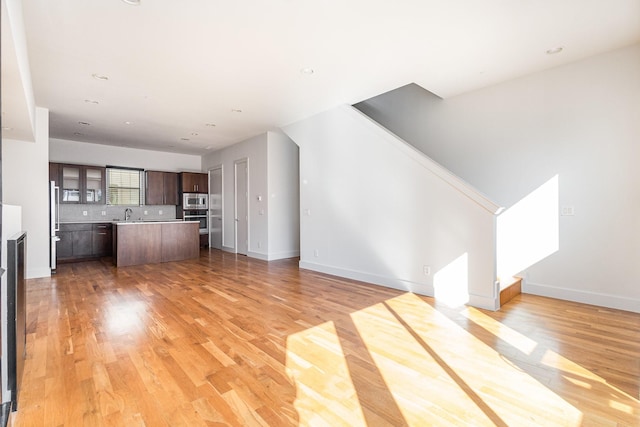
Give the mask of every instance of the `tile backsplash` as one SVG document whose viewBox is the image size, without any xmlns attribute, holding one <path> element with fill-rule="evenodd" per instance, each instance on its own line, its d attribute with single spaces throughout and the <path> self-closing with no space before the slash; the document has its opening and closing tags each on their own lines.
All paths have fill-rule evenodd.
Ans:
<svg viewBox="0 0 640 427">
<path fill-rule="evenodd" d="M 83 204 L 60 204 L 60 222 L 85 221 L 102 221 L 109 222 L 115 220 L 124 220 L 125 214 L 125 209 L 130 208 L 133 212 L 131 216 L 131 220 L 151 220 L 176 219 L 176 206 L 168 205 L 119 206 Z"/>
</svg>

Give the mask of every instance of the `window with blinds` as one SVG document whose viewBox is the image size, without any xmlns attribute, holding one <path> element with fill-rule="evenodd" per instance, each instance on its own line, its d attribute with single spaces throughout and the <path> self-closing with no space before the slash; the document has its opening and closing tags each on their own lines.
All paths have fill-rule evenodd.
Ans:
<svg viewBox="0 0 640 427">
<path fill-rule="evenodd" d="M 142 204 L 142 171 L 140 170 L 112 168 L 106 168 L 107 176 L 107 200 L 109 205 L 138 205 Z"/>
</svg>

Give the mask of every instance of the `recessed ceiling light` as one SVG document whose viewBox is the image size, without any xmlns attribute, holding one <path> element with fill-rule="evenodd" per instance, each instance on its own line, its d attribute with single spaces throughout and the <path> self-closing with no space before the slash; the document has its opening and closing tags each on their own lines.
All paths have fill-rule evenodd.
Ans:
<svg viewBox="0 0 640 427">
<path fill-rule="evenodd" d="M 200 135 L 196 132 L 192 132 L 191 135 L 193 136 L 197 136 Z"/>
<path fill-rule="evenodd" d="M 125 121 L 124 124 L 126 125 L 130 125 L 133 123 L 130 121 Z"/>
<path fill-rule="evenodd" d="M 141 4 L 141 0 L 121 0 L 125 3 L 129 5 L 139 6 Z"/>
<path fill-rule="evenodd" d="M 214 147 L 210 145 L 210 146 L 205 147 L 206 150 L 209 150 L 213 148 Z"/>
<path fill-rule="evenodd" d="M 311 75 L 315 73 L 314 69 L 309 67 L 305 67 L 300 70 L 301 73 L 307 75 Z"/>
<path fill-rule="evenodd" d="M 206 123 L 205 126 L 210 127 L 216 127 L 216 124 L 210 123 Z"/>
<path fill-rule="evenodd" d="M 185 137 L 179 139 L 182 141 L 190 141 L 190 139 L 188 138 L 183 138 Z"/>
<path fill-rule="evenodd" d="M 242 113 L 242 110 L 240 109 L 231 109 L 231 112 L 236 113 Z"/>
<path fill-rule="evenodd" d="M 92 77 L 98 80 L 105 81 L 109 80 L 109 78 L 108 76 L 95 73 L 91 75 L 93 76 Z"/>
<path fill-rule="evenodd" d="M 78 123 L 81 125 L 88 126 L 92 125 L 88 122 L 80 121 Z"/>
<path fill-rule="evenodd" d="M 84 100 L 85 103 L 94 104 L 99 104 L 99 101 L 98 101 L 87 99 Z"/>
<path fill-rule="evenodd" d="M 563 47 L 555 47 L 557 48 L 548 49 L 545 53 L 551 55 L 559 53 L 563 51 Z"/>
</svg>

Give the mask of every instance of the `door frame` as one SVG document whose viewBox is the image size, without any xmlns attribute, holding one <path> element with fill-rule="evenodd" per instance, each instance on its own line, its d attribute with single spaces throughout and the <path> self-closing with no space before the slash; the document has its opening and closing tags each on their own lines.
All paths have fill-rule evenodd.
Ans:
<svg viewBox="0 0 640 427">
<path fill-rule="evenodd" d="M 244 163 L 246 166 L 246 177 L 245 175 L 247 189 L 246 193 L 247 221 L 246 219 L 247 228 L 246 232 L 247 238 L 247 256 L 249 252 L 250 242 L 249 231 L 250 227 L 249 208 L 249 197 L 250 187 L 249 178 L 250 174 L 249 167 L 249 157 L 244 157 L 234 161 L 234 245 L 235 253 L 238 253 L 238 223 L 237 219 L 238 215 L 238 199 L 239 201 L 238 192 L 238 165 Z"/>
<path fill-rule="evenodd" d="M 208 189 L 209 187 L 208 198 L 209 198 L 208 203 L 209 208 L 208 211 L 208 236 L 209 248 L 212 248 L 211 235 L 211 230 L 212 226 L 211 221 L 211 216 L 210 212 L 211 208 L 210 201 L 211 203 L 211 175 L 212 171 L 220 169 L 220 177 L 221 181 L 220 185 L 221 191 L 221 198 L 220 202 L 221 206 L 221 213 L 220 211 L 221 219 L 221 246 L 220 250 L 223 250 L 224 246 L 225 228 L 224 220 L 225 216 L 224 212 L 225 208 L 224 185 L 224 166 L 222 163 L 211 167 L 208 171 Z"/>
</svg>

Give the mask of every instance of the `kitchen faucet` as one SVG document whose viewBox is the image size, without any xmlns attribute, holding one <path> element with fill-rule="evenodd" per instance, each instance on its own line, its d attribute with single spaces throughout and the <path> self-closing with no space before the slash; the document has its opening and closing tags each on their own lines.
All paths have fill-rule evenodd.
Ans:
<svg viewBox="0 0 640 427">
<path fill-rule="evenodd" d="M 125 211 L 125 221 L 129 221 L 132 213 L 133 213 L 132 209 L 130 208 L 126 208 Z"/>
</svg>

